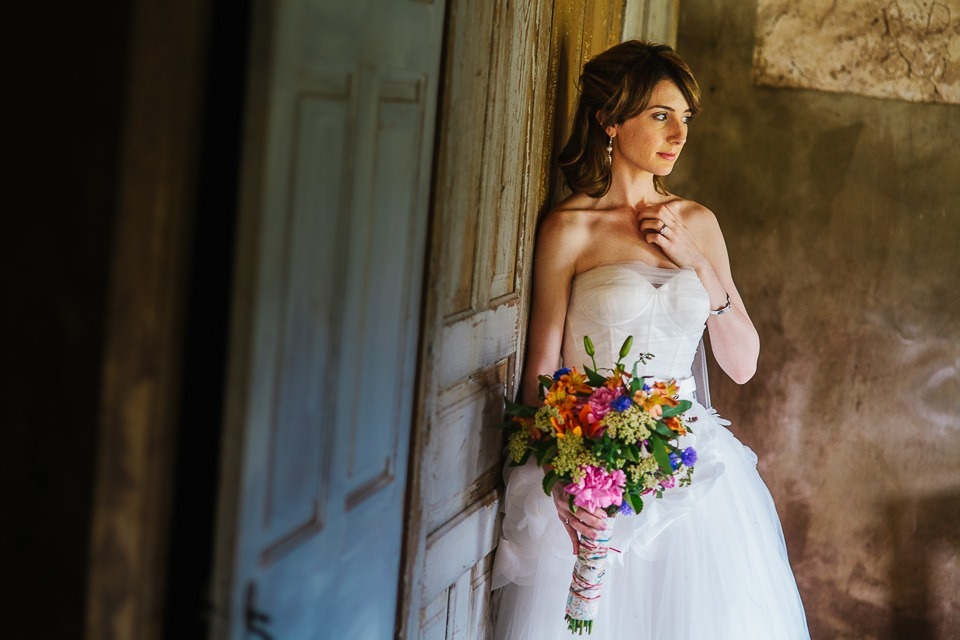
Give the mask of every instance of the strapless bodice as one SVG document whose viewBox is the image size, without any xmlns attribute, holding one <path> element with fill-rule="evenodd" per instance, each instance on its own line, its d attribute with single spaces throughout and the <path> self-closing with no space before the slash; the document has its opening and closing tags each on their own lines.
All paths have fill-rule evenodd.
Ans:
<svg viewBox="0 0 960 640">
<path fill-rule="evenodd" d="M 640 353 L 651 353 L 655 356 L 649 363 L 638 367 L 638 374 L 661 378 L 682 378 L 691 375 L 691 366 L 709 314 L 709 297 L 694 269 L 664 269 L 641 262 L 630 262 L 601 265 L 579 274 L 573 280 L 567 312 L 562 353 L 564 366 L 582 367 L 591 363 L 583 347 L 583 335 L 589 335 L 595 346 L 597 366 L 609 367 L 616 361 L 621 344 L 631 334 L 634 338 L 631 351 L 623 361 L 629 368 Z"/>
</svg>

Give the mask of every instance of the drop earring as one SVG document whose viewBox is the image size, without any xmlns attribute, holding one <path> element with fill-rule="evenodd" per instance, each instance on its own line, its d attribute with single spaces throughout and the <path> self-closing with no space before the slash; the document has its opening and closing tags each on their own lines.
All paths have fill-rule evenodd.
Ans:
<svg viewBox="0 0 960 640">
<path fill-rule="evenodd" d="M 609 137 L 609 143 L 608 141 L 607 151 L 608 165 L 612 165 L 612 159 L 613 141 L 613 137 Z"/>
</svg>

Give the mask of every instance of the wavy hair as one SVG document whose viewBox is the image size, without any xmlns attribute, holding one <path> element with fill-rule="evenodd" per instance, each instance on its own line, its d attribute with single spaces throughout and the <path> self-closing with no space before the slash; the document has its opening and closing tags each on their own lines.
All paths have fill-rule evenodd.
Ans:
<svg viewBox="0 0 960 640">
<path fill-rule="evenodd" d="M 595 198 L 601 197 L 609 190 L 611 182 L 611 168 L 607 160 L 608 137 L 605 131 L 607 126 L 620 124 L 642 112 L 648 106 L 654 87 L 662 80 L 674 81 L 695 115 L 700 109 L 700 89 L 689 67 L 670 46 L 634 40 L 618 44 L 595 56 L 585 64 L 579 82 L 580 96 L 569 140 L 559 155 L 558 161 L 568 186 L 574 192 L 584 192 Z M 654 186 L 659 193 L 668 194 L 663 176 L 654 176 Z"/>
</svg>

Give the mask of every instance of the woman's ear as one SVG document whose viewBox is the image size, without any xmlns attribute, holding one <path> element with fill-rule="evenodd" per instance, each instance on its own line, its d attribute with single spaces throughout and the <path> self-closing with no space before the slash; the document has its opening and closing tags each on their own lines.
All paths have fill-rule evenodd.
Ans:
<svg viewBox="0 0 960 640">
<path fill-rule="evenodd" d="M 598 123 L 603 127 L 607 136 L 611 137 L 615 137 L 617 133 L 617 127 L 613 124 L 605 125 L 604 114 L 599 109 L 595 114 Z"/>
</svg>

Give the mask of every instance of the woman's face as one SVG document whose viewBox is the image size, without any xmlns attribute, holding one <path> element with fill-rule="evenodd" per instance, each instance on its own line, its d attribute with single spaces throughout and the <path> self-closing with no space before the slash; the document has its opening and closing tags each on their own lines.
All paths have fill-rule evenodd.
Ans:
<svg viewBox="0 0 960 640">
<path fill-rule="evenodd" d="M 646 109 L 619 125 L 606 127 L 607 135 L 614 136 L 613 167 L 631 171 L 638 170 L 665 177 L 671 172 L 686 140 L 688 123 L 692 116 L 690 107 L 677 85 L 669 80 L 663 80 L 655 86 Z"/>
</svg>

